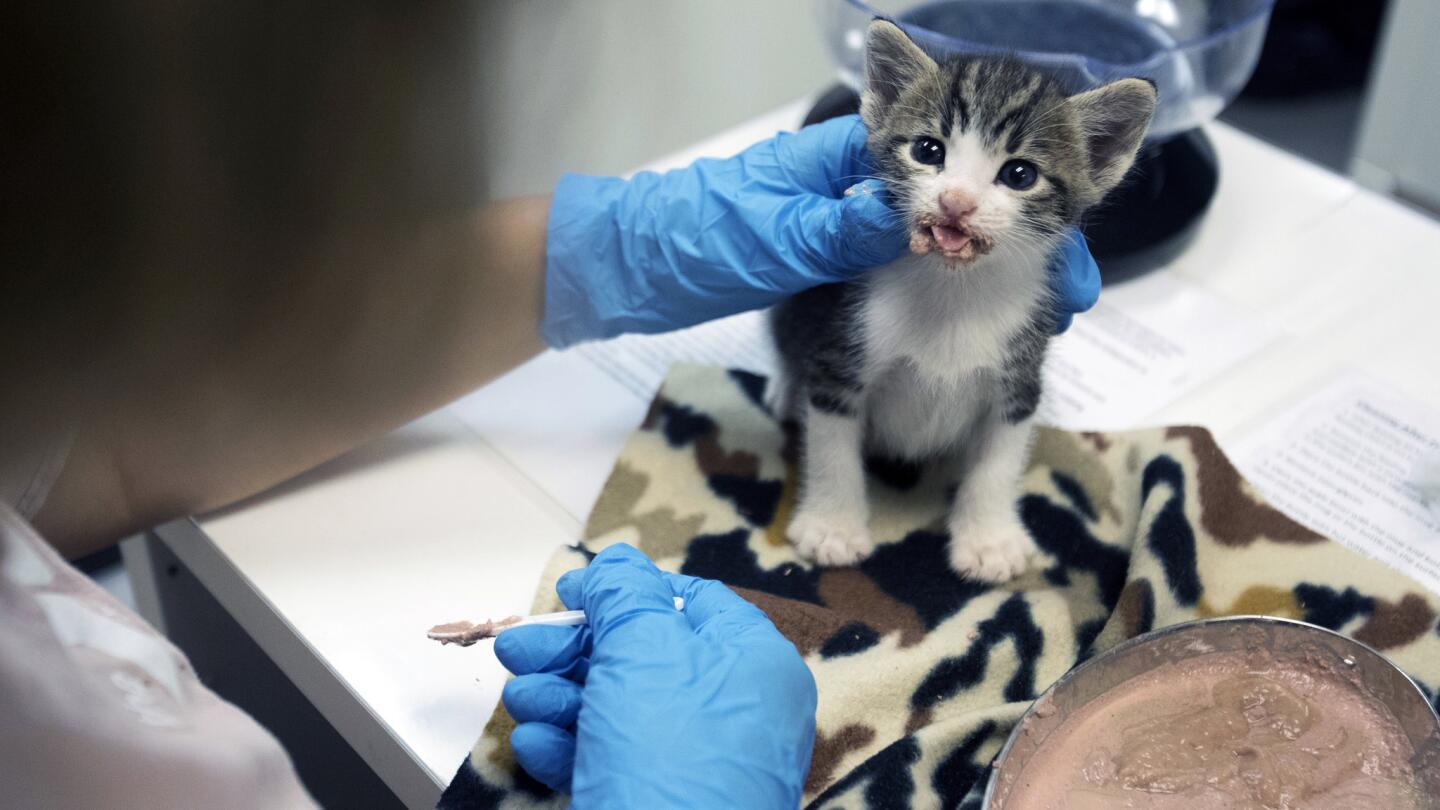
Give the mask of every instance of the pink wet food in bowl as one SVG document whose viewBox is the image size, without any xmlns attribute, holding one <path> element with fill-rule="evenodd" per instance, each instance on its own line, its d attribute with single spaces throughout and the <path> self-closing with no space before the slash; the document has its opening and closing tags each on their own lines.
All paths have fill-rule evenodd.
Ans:
<svg viewBox="0 0 1440 810">
<path fill-rule="evenodd" d="M 1074 670 L 1043 695 L 1021 721 L 996 763 L 985 806 L 993 810 L 1097 810 L 1101 808 L 1333 810 L 1356 808 L 1431 810 L 1440 806 L 1440 723 L 1419 689 L 1383 657 L 1363 645 L 1312 625 L 1257 616 L 1182 624 L 1130 641 Z"/>
</svg>

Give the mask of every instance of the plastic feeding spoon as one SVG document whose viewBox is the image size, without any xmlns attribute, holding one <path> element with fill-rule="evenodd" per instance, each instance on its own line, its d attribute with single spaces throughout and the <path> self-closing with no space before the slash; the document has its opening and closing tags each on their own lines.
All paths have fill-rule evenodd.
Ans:
<svg viewBox="0 0 1440 810">
<path fill-rule="evenodd" d="M 427 631 L 427 637 L 443 644 L 455 644 L 468 647 L 481 639 L 492 638 L 509 629 L 529 625 L 576 626 L 588 623 L 584 610 L 570 610 L 522 617 L 512 616 L 499 620 L 488 620 L 477 624 L 464 620 L 437 625 Z M 676 596 L 674 600 L 675 610 L 680 611 L 684 609 L 684 598 Z"/>
</svg>

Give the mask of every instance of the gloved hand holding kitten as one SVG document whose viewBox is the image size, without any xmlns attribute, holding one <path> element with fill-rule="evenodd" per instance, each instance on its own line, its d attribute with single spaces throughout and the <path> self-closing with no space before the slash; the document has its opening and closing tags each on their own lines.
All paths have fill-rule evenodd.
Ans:
<svg viewBox="0 0 1440 810">
<path fill-rule="evenodd" d="M 866 131 L 858 116 L 850 115 L 767 139 L 728 159 L 708 159 L 662 174 L 642 172 L 629 179 L 566 174 L 554 190 L 548 227 L 545 310 L 541 335 L 554 348 L 629 333 L 663 332 L 770 305 L 810 287 L 849 279 L 901 256 L 909 242 L 905 220 L 889 206 L 866 153 Z M 1051 267 L 1053 282 L 1062 312 L 1060 329 L 1069 324 L 1069 314 L 1089 309 L 1099 297 L 1099 274 L 1081 236 L 1073 230 Z M 845 193 L 856 185 L 862 193 Z"/>
</svg>

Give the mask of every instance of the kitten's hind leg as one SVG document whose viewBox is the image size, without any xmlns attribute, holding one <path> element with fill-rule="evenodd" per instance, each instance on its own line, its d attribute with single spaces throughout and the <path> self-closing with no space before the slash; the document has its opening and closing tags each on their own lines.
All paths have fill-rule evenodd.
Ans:
<svg viewBox="0 0 1440 810">
<path fill-rule="evenodd" d="M 970 465 L 959 484 L 948 525 L 950 536 L 949 554 L 952 567 L 961 574 L 991 582 L 1004 582 L 1024 572 L 1037 547 L 1020 520 L 1017 508 L 1021 478 L 1026 468 L 1033 429 L 1033 419 L 1027 418 L 1013 424 L 993 416 L 978 428 L 975 443 L 969 450 Z"/>
<path fill-rule="evenodd" d="M 869 556 L 874 549 L 869 529 L 863 465 L 863 425 L 860 417 L 844 408 L 822 409 L 807 401 L 803 407 L 804 440 L 800 464 L 800 500 L 786 532 L 801 556 L 831 566 L 851 565 Z"/>
</svg>

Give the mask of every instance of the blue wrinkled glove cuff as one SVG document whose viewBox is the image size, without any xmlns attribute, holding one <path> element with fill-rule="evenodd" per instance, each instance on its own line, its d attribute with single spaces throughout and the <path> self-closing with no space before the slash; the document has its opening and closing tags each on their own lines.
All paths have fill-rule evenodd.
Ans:
<svg viewBox="0 0 1440 810">
<path fill-rule="evenodd" d="M 601 311 L 614 311 L 616 304 L 603 299 L 621 292 L 615 285 L 585 285 L 586 270 L 605 269 L 619 258 L 620 249 L 616 218 L 620 199 L 626 190 L 626 182 L 619 178 L 565 174 L 554 189 L 548 220 L 544 312 L 540 326 L 540 336 L 550 347 L 561 348 L 604 334 L 607 330 Z"/>
</svg>

